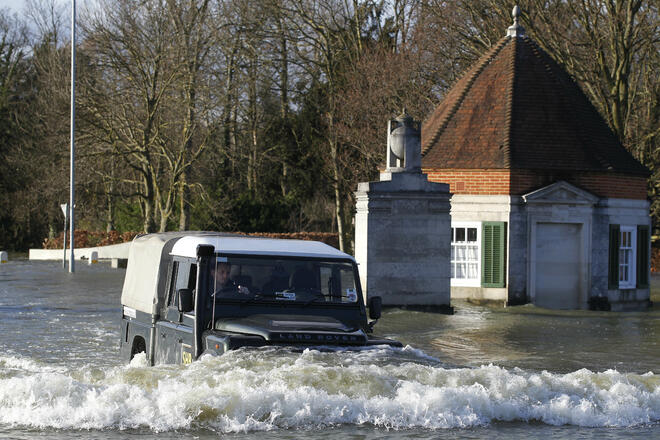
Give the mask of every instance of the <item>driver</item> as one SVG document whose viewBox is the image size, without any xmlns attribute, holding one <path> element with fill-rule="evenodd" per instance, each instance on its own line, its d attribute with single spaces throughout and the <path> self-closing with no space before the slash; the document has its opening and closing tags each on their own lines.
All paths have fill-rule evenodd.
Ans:
<svg viewBox="0 0 660 440">
<path fill-rule="evenodd" d="M 238 285 L 230 278 L 231 264 L 227 262 L 221 262 L 216 264 L 214 275 L 214 292 L 220 292 L 226 294 L 238 293 L 246 295 L 250 294 L 249 289 L 245 286 Z"/>
</svg>

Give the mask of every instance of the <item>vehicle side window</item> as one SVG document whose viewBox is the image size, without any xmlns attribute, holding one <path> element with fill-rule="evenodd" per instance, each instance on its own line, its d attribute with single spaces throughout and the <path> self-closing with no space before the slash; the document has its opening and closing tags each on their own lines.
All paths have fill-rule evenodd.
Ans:
<svg viewBox="0 0 660 440">
<path fill-rule="evenodd" d="M 170 297 L 169 306 L 178 307 L 178 297 L 175 293 L 180 289 L 188 289 L 192 290 L 195 289 L 196 283 L 196 279 L 197 265 L 189 262 L 181 262 L 175 261 L 172 272 L 172 276 Z"/>
<path fill-rule="evenodd" d="M 170 288 L 168 306 L 172 306 L 174 307 L 178 306 L 178 299 L 176 294 L 176 287 L 178 274 L 178 270 L 179 262 L 175 261 L 174 260 L 171 274 L 172 278 L 170 281 Z"/>
<path fill-rule="evenodd" d="M 192 264 L 188 262 L 179 262 L 178 273 L 176 281 L 176 290 L 184 288 L 194 289 L 196 280 L 196 265 Z"/>
<path fill-rule="evenodd" d="M 355 284 L 355 278 L 351 268 L 341 271 L 341 284 L 340 289 L 352 289 L 354 290 L 358 288 Z"/>
<path fill-rule="evenodd" d="M 321 290 L 324 295 L 329 295 L 332 291 L 332 281 L 331 279 L 332 275 L 332 271 L 330 267 L 320 267 L 321 286 Z"/>
<path fill-rule="evenodd" d="M 192 290 L 196 289 L 197 269 L 197 265 L 195 264 L 191 264 L 190 267 L 189 271 L 188 284 L 188 288 Z"/>
<path fill-rule="evenodd" d="M 321 290 L 324 295 L 332 297 L 334 299 L 339 299 L 341 302 L 341 283 L 340 274 L 338 268 L 335 266 L 330 267 L 322 266 L 320 268 L 321 286 Z"/>
</svg>

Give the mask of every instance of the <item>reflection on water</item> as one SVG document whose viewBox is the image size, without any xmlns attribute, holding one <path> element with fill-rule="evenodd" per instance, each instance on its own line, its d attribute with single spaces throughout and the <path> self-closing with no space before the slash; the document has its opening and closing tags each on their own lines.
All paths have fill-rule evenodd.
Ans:
<svg viewBox="0 0 660 440">
<path fill-rule="evenodd" d="M 456 314 L 451 316 L 397 310 L 386 312 L 378 329 L 408 344 L 423 348 L 426 352 L 454 364 L 476 366 L 491 362 L 503 366 L 559 372 L 567 372 L 582 368 L 598 371 L 609 369 L 640 373 L 660 370 L 660 309 L 657 305 L 652 311 L 629 313 L 595 312 L 589 311 L 554 311 L 538 308 L 532 305 L 504 308 L 474 306 L 464 302 L 455 302 Z"/>
<path fill-rule="evenodd" d="M 218 357 L 206 357 L 190 366 L 148 366 L 138 357 L 130 366 L 120 364 L 118 356 L 119 299 L 124 272 L 102 266 L 80 266 L 72 276 L 55 263 L 14 262 L 0 267 L 0 407 L 0 437 L 27 438 L 123 438 L 128 435 L 144 438 L 217 438 L 219 433 L 231 433 L 234 438 L 255 438 L 265 429 L 272 438 L 379 438 L 384 435 L 395 438 L 527 438 L 534 435 L 552 438 L 647 438 L 660 436 L 660 346 L 660 309 L 635 313 L 549 311 L 531 306 L 500 309 L 457 303 L 455 316 L 388 309 L 376 328 L 378 333 L 403 341 L 405 349 L 338 350 L 329 352 L 267 348 L 241 350 Z"/>
<path fill-rule="evenodd" d="M 118 329 L 120 314 L 119 300 L 125 271 L 114 271 L 105 265 L 85 266 L 81 264 L 77 265 L 75 274 L 70 274 L 61 268 L 61 263 L 15 261 L 0 266 L 0 328 L 2 353 L 19 354 L 27 358 L 43 361 L 51 365 L 81 365 L 91 362 L 105 366 L 117 364 L 116 351 L 118 347 Z"/>
</svg>

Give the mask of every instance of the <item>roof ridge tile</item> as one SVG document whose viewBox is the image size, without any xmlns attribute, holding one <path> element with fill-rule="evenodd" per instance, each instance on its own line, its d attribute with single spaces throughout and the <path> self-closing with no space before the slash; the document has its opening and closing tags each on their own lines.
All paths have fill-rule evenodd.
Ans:
<svg viewBox="0 0 660 440">
<path fill-rule="evenodd" d="M 513 136 L 513 123 L 512 125 L 514 107 L 513 104 L 513 99 L 515 84 L 515 73 L 518 44 L 517 42 L 518 38 L 512 38 L 513 50 L 513 55 L 510 61 L 511 66 L 509 78 L 511 86 L 506 89 L 505 119 L 508 130 L 505 131 L 507 137 L 503 141 L 500 148 L 503 150 L 504 158 L 504 162 L 503 164 L 505 168 L 510 168 L 512 160 L 511 155 L 511 140 Z"/>
<path fill-rule="evenodd" d="M 469 74 L 466 84 L 459 95 L 458 99 L 454 103 L 450 109 L 440 121 L 438 127 L 426 143 L 426 144 L 422 146 L 421 153 L 423 157 L 436 141 L 464 100 L 465 97 L 479 75 L 491 61 L 495 58 L 510 39 L 509 37 L 504 37 L 484 56 L 482 56 L 481 60 L 474 70 L 466 72 L 466 74 L 457 81 L 457 83 Z"/>
</svg>

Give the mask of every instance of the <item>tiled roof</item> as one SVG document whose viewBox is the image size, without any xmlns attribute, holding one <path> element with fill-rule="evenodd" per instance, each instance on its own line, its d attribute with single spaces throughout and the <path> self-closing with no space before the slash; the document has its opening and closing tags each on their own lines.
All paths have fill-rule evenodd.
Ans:
<svg viewBox="0 0 660 440">
<path fill-rule="evenodd" d="M 444 99 L 422 126 L 422 167 L 427 168 L 499 169 L 523 169 L 577 171 L 604 171 L 643 175 L 650 174 L 623 146 L 572 78 L 532 40 L 525 36 L 510 37 L 506 36 L 482 56 L 450 90 Z"/>
</svg>

